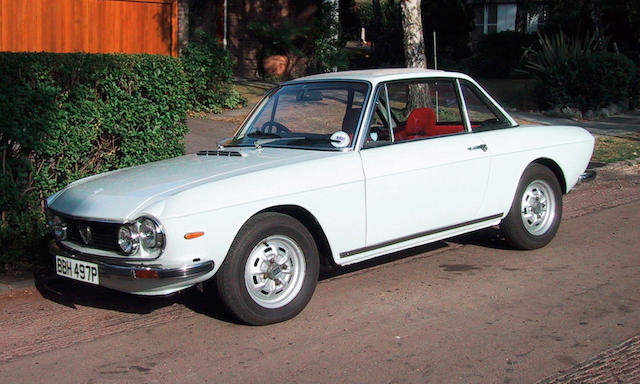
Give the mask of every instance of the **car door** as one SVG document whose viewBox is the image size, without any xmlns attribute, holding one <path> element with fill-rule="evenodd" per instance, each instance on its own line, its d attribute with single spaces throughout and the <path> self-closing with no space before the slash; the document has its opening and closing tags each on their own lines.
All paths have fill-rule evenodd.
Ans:
<svg viewBox="0 0 640 384">
<path fill-rule="evenodd" d="M 375 111 L 370 119 L 369 128 L 364 145 L 360 152 L 366 183 L 366 242 L 368 248 L 382 247 L 465 225 L 480 219 L 477 214 L 484 200 L 491 163 L 489 151 L 480 138 L 468 133 L 458 91 L 458 83 L 454 80 L 441 79 L 418 82 L 396 82 L 384 84 L 378 89 Z"/>
<path fill-rule="evenodd" d="M 480 216 L 495 213 L 505 212 L 510 205 L 522 172 L 528 163 L 537 156 L 530 153 L 530 148 L 535 148 L 538 137 L 532 137 L 528 131 L 517 128 L 517 124 L 494 100 L 475 83 L 465 80 L 459 80 L 460 90 L 469 121 L 469 125 L 473 136 L 484 142 L 492 156 L 491 168 L 485 202 L 480 211 Z"/>
</svg>

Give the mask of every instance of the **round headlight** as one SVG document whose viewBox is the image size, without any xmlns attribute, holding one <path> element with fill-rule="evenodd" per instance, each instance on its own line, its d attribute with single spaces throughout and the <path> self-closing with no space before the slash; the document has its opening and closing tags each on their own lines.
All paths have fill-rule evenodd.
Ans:
<svg viewBox="0 0 640 384">
<path fill-rule="evenodd" d="M 59 216 L 55 215 L 49 220 L 49 225 L 53 234 L 57 240 L 66 240 L 67 236 L 67 225 Z"/>
<path fill-rule="evenodd" d="M 149 249 L 155 248 L 161 246 L 161 242 L 160 229 L 156 223 L 150 219 L 144 217 L 139 223 L 139 233 L 141 240 L 142 245 L 146 248 Z"/>
<path fill-rule="evenodd" d="M 137 250 L 139 245 L 138 240 L 138 236 L 133 232 L 131 227 L 127 225 L 120 226 L 118 233 L 118 244 L 123 252 L 127 254 L 132 254 Z"/>
</svg>

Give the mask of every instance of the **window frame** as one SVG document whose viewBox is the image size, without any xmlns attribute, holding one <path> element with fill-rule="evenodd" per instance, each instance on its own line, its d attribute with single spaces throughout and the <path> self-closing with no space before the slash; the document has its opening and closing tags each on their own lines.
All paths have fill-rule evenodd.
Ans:
<svg viewBox="0 0 640 384">
<path fill-rule="evenodd" d="M 362 106 L 351 143 L 346 148 L 313 148 L 301 146 L 291 146 L 269 145 L 269 147 L 278 148 L 287 148 L 291 149 L 339 152 L 356 151 L 360 146 L 358 139 L 362 130 L 362 124 L 368 111 L 372 94 L 373 87 L 371 82 L 365 80 L 349 79 L 319 79 L 311 81 L 309 80 L 299 81 L 295 80 L 286 82 L 271 88 L 255 106 L 230 139 L 234 139 L 244 137 L 249 129 L 254 123 L 259 116 L 258 111 L 266 107 L 271 98 L 279 98 L 278 91 L 285 87 L 292 85 L 305 85 L 327 83 L 331 84 L 350 83 L 358 83 L 366 85 Z M 249 147 L 252 145 L 231 145 L 225 144 L 230 147 L 240 147 L 244 146 Z M 277 100 L 272 107 L 271 113 L 273 114 Z"/>
<path fill-rule="evenodd" d="M 482 87 L 466 79 L 457 79 L 459 86 L 459 94 L 464 106 L 468 127 L 470 133 L 477 133 L 517 127 L 519 124 L 512 119 L 502 108 L 502 107 L 491 98 Z M 511 125 L 507 127 L 508 126 L 493 129 L 479 130 L 474 130 L 470 120 L 463 89 L 463 85 L 466 85 L 475 95 L 489 110 L 491 112 L 498 117 L 504 118 L 504 121 Z"/>
<path fill-rule="evenodd" d="M 367 117 L 362 121 L 363 125 L 361 125 L 362 133 L 361 142 L 358 147 L 361 150 L 381 147 L 403 143 L 418 142 L 424 140 L 440 138 L 472 133 L 471 126 L 468 116 L 466 107 L 461 89 L 460 79 L 456 77 L 423 77 L 419 78 L 414 78 L 391 80 L 379 83 L 371 94 L 372 105 Z M 366 147 L 367 142 L 366 138 L 369 133 L 370 126 L 376 112 L 375 104 L 380 96 L 380 93 L 384 91 L 386 106 L 386 113 L 396 122 L 390 109 L 389 95 L 387 85 L 395 83 L 408 83 L 412 82 L 417 83 L 437 83 L 438 81 L 451 83 L 453 87 L 460 112 L 461 120 L 464 130 L 460 132 L 450 134 L 426 137 L 412 140 L 395 141 L 392 124 L 388 121 L 390 132 L 390 141 L 387 145 L 373 146 Z"/>
</svg>

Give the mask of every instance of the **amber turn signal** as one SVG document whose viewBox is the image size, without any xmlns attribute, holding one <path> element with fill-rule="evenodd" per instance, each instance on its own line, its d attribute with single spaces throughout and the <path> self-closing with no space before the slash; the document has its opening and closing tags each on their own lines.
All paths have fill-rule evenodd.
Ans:
<svg viewBox="0 0 640 384">
<path fill-rule="evenodd" d="M 155 279 L 159 278 L 158 272 L 153 270 L 145 269 L 138 269 L 134 271 L 134 274 L 136 278 L 142 278 Z"/>
<path fill-rule="evenodd" d="M 190 239 L 194 239 L 200 237 L 204 235 L 204 232 L 192 232 L 184 235 L 184 238 L 188 240 Z"/>
</svg>

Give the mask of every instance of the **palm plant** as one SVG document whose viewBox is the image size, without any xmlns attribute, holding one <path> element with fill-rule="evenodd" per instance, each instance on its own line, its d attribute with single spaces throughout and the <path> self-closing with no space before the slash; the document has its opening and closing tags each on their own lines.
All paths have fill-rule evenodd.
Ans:
<svg viewBox="0 0 640 384">
<path fill-rule="evenodd" d="M 598 34 L 587 34 L 584 38 L 567 36 L 560 30 L 556 35 L 538 35 L 540 49 L 536 50 L 530 47 L 525 50 L 523 57 L 525 72 L 538 79 L 543 78 L 549 69 L 560 65 L 564 65 L 572 59 L 583 56 L 588 56 L 594 53 L 606 50 L 606 39 Z"/>
</svg>

